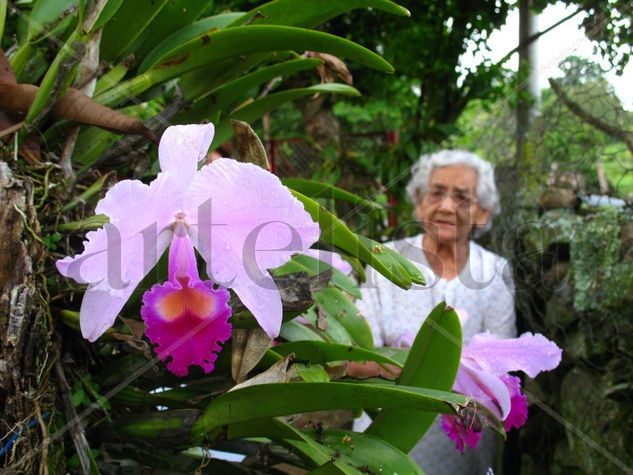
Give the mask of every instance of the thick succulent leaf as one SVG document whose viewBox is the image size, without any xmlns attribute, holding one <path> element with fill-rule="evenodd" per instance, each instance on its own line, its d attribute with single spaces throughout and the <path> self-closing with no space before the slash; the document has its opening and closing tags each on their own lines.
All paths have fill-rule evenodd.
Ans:
<svg viewBox="0 0 633 475">
<path fill-rule="evenodd" d="M 330 381 L 328 373 L 325 370 L 321 365 L 317 364 L 303 365 L 305 364 L 296 363 L 293 367 L 297 371 L 297 375 L 305 382 L 328 382 Z"/>
<path fill-rule="evenodd" d="M 355 343 L 353 338 L 344 326 L 335 318 L 329 313 L 319 311 L 316 305 L 302 315 L 304 319 L 310 323 L 328 342 L 337 343 L 345 345 L 354 345 Z"/>
<path fill-rule="evenodd" d="M 418 474 L 423 474 L 418 465 L 404 452 L 384 440 L 369 434 L 358 433 L 350 431 L 336 430 L 319 431 L 315 430 L 302 431 L 319 442 L 319 446 L 326 448 L 329 455 L 365 473 Z"/>
<path fill-rule="evenodd" d="M 251 420 L 244 422 L 232 424 L 228 426 L 227 435 L 228 440 L 258 437 L 265 437 L 287 446 L 290 446 L 298 451 L 303 460 L 313 466 L 318 466 L 328 462 L 330 457 L 324 448 L 317 444 L 314 440 L 288 424 L 280 420 L 272 418 L 265 418 Z"/>
<path fill-rule="evenodd" d="M 201 78 L 192 83 L 183 79 L 182 86 L 185 99 L 196 101 L 189 114 L 196 117 L 208 117 L 210 109 L 226 112 L 240 100 L 246 99 L 248 91 L 260 85 L 277 77 L 285 76 L 297 72 L 315 68 L 323 62 L 318 59 L 297 59 L 259 69 L 227 83 L 215 89 L 209 90 L 208 82 Z"/>
<path fill-rule="evenodd" d="M 204 42 L 208 35 L 227 26 L 231 22 L 240 17 L 244 13 L 238 12 L 232 13 L 225 13 L 205 18 L 184 27 L 173 33 L 154 47 L 147 55 L 139 67 L 141 73 L 147 71 L 154 65 L 171 55 L 176 51 L 192 48 Z"/>
<path fill-rule="evenodd" d="M 363 47 L 350 41 L 330 34 L 298 28 L 278 26 L 249 26 L 245 27 L 225 29 L 214 32 L 192 49 L 185 51 L 176 48 L 177 54 L 170 54 L 154 68 L 97 97 L 97 101 L 110 106 L 115 105 L 129 96 L 135 96 L 149 88 L 203 67 L 252 53 L 282 51 L 291 45 L 298 51 L 316 51 L 330 53 L 338 57 L 347 58 L 373 68 L 387 72 L 393 72 L 393 67 L 378 55 Z"/>
<path fill-rule="evenodd" d="M 320 341 L 293 341 L 295 342 L 283 343 L 274 347 L 271 351 L 282 356 L 287 356 L 294 353 L 297 360 L 306 362 L 323 364 L 338 361 L 374 361 L 378 363 L 394 365 L 400 367 L 404 365 L 389 357 L 372 350 L 346 345 L 331 343 L 327 343 Z"/>
<path fill-rule="evenodd" d="M 185 72 L 221 59 L 238 57 L 242 55 L 252 53 L 285 50 L 290 44 L 296 51 L 317 51 L 330 53 L 342 58 L 347 58 L 384 72 L 393 72 L 393 67 L 379 55 L 353 42 L 327 33 L 301 28 L 273 25 L 250 25 L 247 27 L 229 28 L 210 33 L 207 38 L 195 42 L 177 46 L 153 62 L 148 68 L 158 67 L 163 70 L 168 70 L 171 77 L 179 76 Z"/>
<path fill-rule="evenodd" d="M 309 275 L 316 275 L 326 271 L 332 271 L 332 276 L 330 280 L 331 284 L 356 298 L 363 298 L 356 283 L 352 278 L 325 262 L 307 255 L 295 255 L 290 262 L 274 270 L 276 275 L 283 275 L 295 272 L 308 272 Z"/>
<path fill-rule="evenodd" d="M 0 38 L 3 38 L 7 9 L 7 2 L 7 0 L 0 1 Z"/>
<path fill-rule="evenodd" d="M 126 1 L 119 7 L 104 27 L 100 48 L 100 56 L 102 60 L 115 61 L 120 60 L 124 53 L 143 32 L 159 13 L 166 4 L 168 0 L 155 0 L 150 2 L 144 1 Z"/>
<path fill-rule="evenodd" d="M 403 367 L 407 360 L 409 353 L 409 349 L 407 348 L 378 347 L 373 349 L 373 351 L 383 356 L 391 359 L 397 362 L 399 366 Z"/>
<path fill-rule="evenodd" d="M 422 285 L 426 284 L 424 276 L 417 266 L 396 251 L 373 240 L 359 234 L 359 238 L 365 246 L 375 251 L 375 252 L 384 263 L 395 272 L 406 273 L 413 283 Z"/>
<path fill-rule="evenodd" d="M 408 456 L 389 444 L 373 436 L 346 431 L 334 430 L 319 431 L 313 430 L 301 431 L 277 419 L 267 418 L 230 425 L 227 431 L 227 439 L 231 440 L 247 438 L 266 437 L 286 447 L 296 453 L 311 467 L 319 467 L 334 461 L 341 473 L 367 473 L 368 469 L 375 473 L 387 473 L 418 474 L 423 473 Z"/>
<path fill-rule="evenodd" d="M 192 429 L 193 438 L 198 440 L 206 434 L 225 425 L 266 417 L 273 417 L 308 412 L 346 408 L 350 409 L 371 408 L 396 408 L 454 414 L 455 408 L 467 404 L 469 399 L 460 395 L 441 391 L 401 386 L 386 386 L 335 382 L 337 383 L 288 383 L 270 384 L 247 387 L 226 393 L 213 400 L 206 408 Z"/>
<path fill-rule="evenodd" d="M 258 437 L 265 437 L 279 443 L 300 456 L 309 467 L 320 467 L 331 464 L 336 473 L 352 475 L 362 474 L 347 464 L 345 460 L 334 460 L 328 449 L 300 431 L 281 421 L 271 418 L 248 421 L 249 422 L 234 424 L 228 427 L 227 436 L 229 440 Z"/>
<path fill-rule="evenodd" d="M 318 467 L 308 473 L 311 475 L 360 475 L 363 473 L 346 465 L 342 465 L 338 460 L 332 460 L 327 463 Z"/>
<path fill-rule="evenodd" d="M 122 4 L 124 0 L 108 0 L 107 2 L 101 11 L 90 32 L 92 32 L 104 26 L 116 13 Z"/>
<path fill-rule="evenodd" d="M 190 25 L 213 3 L 213 0 L 200 0 L 192 2 L 191 0 L 170 0 L 165 5 L 151 22 L 147 26 L 137 38 L 123 51 L 122 56 L 130 54 L 134 54 L 135 59 L 140 62 L 149 53 L 154 50 L 158 39 L 166 38 L 170 36 L 181 29 Z"/>
<path fill-rule="evenodd" d="M 111 68 L 108 72 L 98 79 L 95 88 L 93 95 L 97 95 L 115 86 L 123 79 L 127 72 L 131 67 L 124 62 L 123 62 Z"/>
<path fill-rule="evenodd" d="M 301 5 L 301 8 L 297 8 L 296 0 L 276 0 L 255 8 L 232 23 L 230 26 L 242 25 L 247 22 L 251 24 L 273 24 L 290 25 L 308 28 L 314 27 L 348 11 L 359 8 L 371 8 L 402 16 L 410 16 L 409 11 L 396 3 L 386 0 L 322 0 L 318 2 L 307 2 Z"/>
<path fill-rule="evenodd" d="M 61 96 L 70 86 L 73 80 L 77 67 L 76 57 L 82 53 L 88 38 L 82 35 L 78 32 L 74 32 L 64 44 L 58 53 L 47 71 L 31 104 L 25 119 L 25 123 L 30 124 L 36 123 L 46 112 L 52 108 L 57 98 Z"/>
<path fill-rule="evenodd" d="M 289 341 L 318 341 L 323 342 L 325 338 L 314 330 L 303 324 L 295 320 L 291 320 L 282 324 L 280 332 L 280 337 Z"/>
<path fill-rule="evenodd" d="M 37 40 L 39 36 L 52 33 L 57 32 L 56 27 L 64 17 L 67 17 L 69 12 L 78 7 L 79 0 L 36 0 L 27 22 L 28 27 L 26 37 L 21 39 L 20 43 L 33 40 Z"/>
<path fill-rule="evenodd" d="M 319 198 L 339 200 L 349 202 L 367 209 L 379 211 L 383 209 L 382 205 L 376 202 L 362 198 L 341 188 L 329 184 L 302 178 L 282 178 L 282 183 L 288 187 L 297 191 L 311 198 L 315 199 Z"/>
<path fill-rule="evenodd" d="M 359 311 L 354 304 L 343 292 L 336 288 L 325 288 L 314 293 L 314 299 L 328 316 L 328 322 L 335 321 L 342 325 L 356 344 L 364 348 L 373 348 L 374 344 L 371 330 L 365 318 L 361 316 Z"/>
<path fill-rule="evenodd" d="M 441 302 L 427 318 L 417 335 L 397 384 L 408 386 L 431 388 L 443 391 L 451 391 L 460 364 L 462 338 L 460 321 L 455 311 Z M 406 452 L 410 451 L 425 433 L 434 421 L 436 415 L 428 412 L 415 412 L 392 408 L 386 408 L 376 417 L 366 433 L 379 437 Z"/>
<path fill-rule="evenodd" d="M 320 226 L 321 232 L 320 240 L 341 249 L 352 256 L 359 259 L 372 267 L 388 279 L 397 285 L 405 289 L 411 288 L 411 280 L 406 272 L 402 272 L 396 273 L 385 265 L 375 252 L 364 245 L 356 234 L 351 231 L 346 225 L 335 216 L 310 198 L 292 189 L 292 193 L 303 203 L 306 210 Z"/>
<path fill-rule="evenodd" d="M 292 89 L 268 95 L 252 102 L 238 109 L 222 120 L 216 128 L 216 132 L 211 148 L 219 146 L 231 138 L 233 131 L 230 121 L 235 119 L 250 123 L 252 123 L 268 112 L 287 102 L 295 100 L 299 98 L 319 93 L 341 94 L 357 96 L 361 94 L 355 88 L 343 84 L 333 83 L 328 84 L 320 84 L 304 88 Z"/>
</svg>

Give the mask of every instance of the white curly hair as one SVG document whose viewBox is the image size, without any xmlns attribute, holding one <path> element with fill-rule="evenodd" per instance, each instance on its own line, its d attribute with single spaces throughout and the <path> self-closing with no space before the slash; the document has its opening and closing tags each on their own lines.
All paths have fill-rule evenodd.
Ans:
<svg viewBox="0 0 633 475">
<path fill-rule="evenodd" d="M 474 170 L 478 175 L 477 190 L 477 199 L 480 206 L 490 212 L 488 220 L 485 225 L 474 230 L 474 236 L 478 237 L 490 230 L 494 217 L 500 214 L 501 210 L 498 193 L 494 177 L 494 166 L 474 153 L 461 150 L 443 150 L 423 156 L 411 167 L 411 179 L 406 188 L 407 196 L 415 208 L 419 193 L 427 193 L 429 181 L 433 169 L 454 165 L 461 165 L 466 166 Z"/>
</svg>

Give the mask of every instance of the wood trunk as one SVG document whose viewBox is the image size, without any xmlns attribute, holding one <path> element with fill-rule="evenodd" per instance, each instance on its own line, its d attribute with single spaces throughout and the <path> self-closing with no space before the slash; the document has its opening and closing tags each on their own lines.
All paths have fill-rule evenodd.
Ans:
<svg viewBox="0 0 633 475">
<path fill-rule="evenodd" d="M 44 274 L 42 270 L 44 250 L 33 200 L 33 186 L 28 179 L 17 179 L 18 173 L 11 169 L 15 162 L 0 161 L 0 336 L 0 449 L 4 453 L 0 458 L 0 466 L 6 467 L 9 473 L 46 473 L 50 454 L 47 426 L 55 413 L 55 386 L 49 379 L 50 368 L 54 362 L 56 352 L 52 351 L 52 324 L 46 296 L 46 286 Z"/>
</svg>

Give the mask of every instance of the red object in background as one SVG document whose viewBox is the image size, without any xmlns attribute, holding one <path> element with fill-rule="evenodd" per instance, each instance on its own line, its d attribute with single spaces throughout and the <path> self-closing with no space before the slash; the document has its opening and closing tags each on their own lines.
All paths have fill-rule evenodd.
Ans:
<svg viewBox="0 0 633 475">
<path fill-rule="evenodd" d="M 395 228 L 397 225 L 397 218 L 396 214 L 393 210 L 397 204 L 397 200 L 396 199 L 391 193 L 387 193 L 388 203 L 390 206 L 390 210 L 388 213 L 388 226 L 391 228 Z"/>
<path fill-rule="evenodd" d="M 399 132 L 398 130 L 394 130 L 392 131 L 386 131 L 385 134 L 385 140 L 390 146 L 394 146 L 399 144 Z"/>
</svg>

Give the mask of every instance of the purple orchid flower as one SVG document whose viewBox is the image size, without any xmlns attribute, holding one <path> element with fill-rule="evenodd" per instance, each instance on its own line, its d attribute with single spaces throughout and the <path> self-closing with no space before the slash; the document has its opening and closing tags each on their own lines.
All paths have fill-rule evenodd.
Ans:
<svg viewBox="0 0 633 475">
<path fill-rule="evenodd" d="M 527 399 L 520 391 L 521 387 L 520 378 L 506 374 L 510 371 L 522 371 L 532 378 L 542 371 L 552 370 L 557 367 L 561 360 L 562 350 L 553 342 L 539 334 L 525 333 L 518 338 L 506 339 L 498 339 L 487 331 L 474 336 L 463 349 L 460 365 L 453 390 L 472 397 L 489 409 L 498 419 L 502 420 L 506 431 L 520 427 L 526 422 L 528 409 Z M 442 428 L 451 439 L 455 441 L 457 450 L 464 451 L 464 444 L 474 448 L 478 445 L 482 433 L 459 417 L 442 415 Z"/>
<path fill-rule="evenodd" d="M 110 327 L 134 291 L 169 246 L 169 277 L 166 283 L 154 286 L 144 294 L 141 315 L 147 325 L 146 335 L 157 347 L 157 355 L 163 360 L 172 357 L 168 367 L 174 374 L 185 375 L 190 365 L 198 365 L 210 373 L 220 343 L 229 339 L 231 327 L 227 320 L 230 315 L 228 287 L 232 289 L 272 339 L 278 335 L 282 319 L 282 305 L 280 295 L 268 271 L 287 262 L 293 254 L 305 252 L 319 238 L 319 227 L 278 178 L 257 166 L 224 158 L 218 159 L 198 170 L 198 162 L 205 158 L 214 134 L 213 124 L 169 127 L 162 136 L 159 148 L 160 173 L 148 186 L 137 180 L 124 180 L 116 184 L 97 205 L 96 212 L 107 215 L 111 221 L 102 228 L 87 234 L 83 254 L 56 261 L 61 274 L 88 285 L 80 310 L 80 323 L 83 336 L 93 342 Z M 207 264 L 207 274 L 211 280 L 201 281 L 197 269 L 194 246 Z"/>
</svg>

